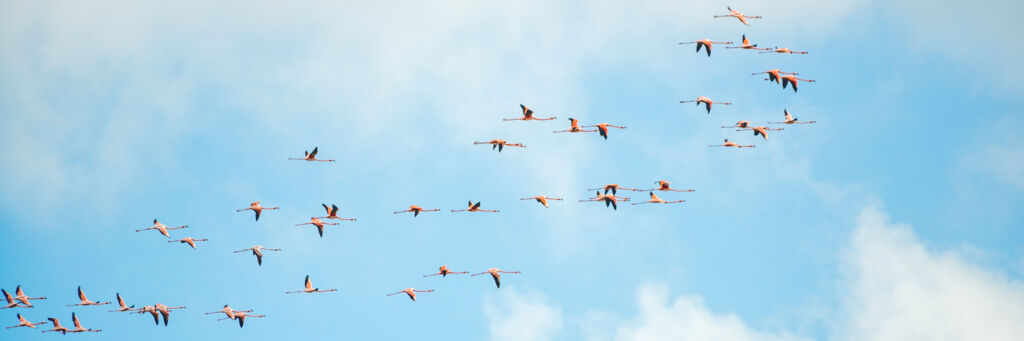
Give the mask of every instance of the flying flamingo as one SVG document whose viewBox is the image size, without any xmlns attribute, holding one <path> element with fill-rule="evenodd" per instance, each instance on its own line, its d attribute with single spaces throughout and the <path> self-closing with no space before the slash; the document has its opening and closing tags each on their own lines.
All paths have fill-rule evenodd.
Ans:
<svg viewBox="0 0 1024 341">
<path fill-rule="evenodd" d="M 262 260 L 263 255 L 262 250 L 273 251 L 281 251 L 281 249 L 274 249 L 262 247 L 261 245 L 256 245 L 249 248 L 241 250 L 234 251 L 234 253 L 246 252 L 251 250 L 252 254 L 256 256 L 258 262 L 258 266 L 261 266 Z"/>
<path fill-rule="evenodd" d="M 738 121 L 734 126 L 722 126 L 722 128 L 748 128 L 750 123 L 751 122 L 747 121 L 741 120 L 742 121 Z"/>
<path fill-rule="evenodd" d="M 549 208 L 548 201 L 549 200 L 556 200 L 561 201 L 564 199 L 560 198 L 551 198 L 544 195 L 539 195 L 533 197 L 527 198 L 523 198 L 520 200 L 535 200 L 539 203 L 541 203 L 544 207 Z"/>
<path fill-rule="evenodd" d="M 688 100 L 680 101 L 680 103 L 686 103 L 695 102 L 698 107 L 701 103 L 705 104 L 707 113 L 709 114 L 712 106 L 712 104 L 732 105 L 732 102 L 715 102 L 708 98 L 700 95 L 697 99 L 693 100 Z"/>
<path fill-rule="evenodd" d="M 747 20 L 748 18 L 753 19 L 761 19 L 761 16 L 751 16 L 745 15 L 738 11 L 732 9 L 728 5 L 727 8 L 730 12 L 730 14 L 724 15 L 715 15 L 714 18 L 729 17 L 735 17 L 746 26 L 750 26 Z"/>
<path fill-rule="evenodd" d="M 260 217 L 263 210 L 276 210 L 280 207 L 262 207 L 259 200 L 255 202 L 251 203 L 249 208 L 239 209 L 235 212 L 240 212 L 248 210 L 252 210 L 255 214 L 255 220 L 258 221 Z"/>
<path fill-rule="evenodd" d="M 695 41 L 687 42 L 680 42 L 679 45 L 690 44 L 696 44 L 696 53 L 700 51 L 702 46 L 706 48 L 707 55 L 709 58 L 711 54 L 712 44 L 734 44 L 731 42 L 714 42 L 709 39 L 703 39 Z"/>
<path fill-rule="evenodd" d="M 7 327 L 4 329 L 9 329 L 18 327 L 22 327 L 37 328 L 34 326 L 44 324 L 48 323 L 46 321 L 37 323 L 32 323 L 27 320 L 19 314 L 16 315 L 19 321 L 19 324 L 13 326 Z"/>
<path fill-rule="evenodd" d="M 319 236 L 322 238 L 323 233 L 324 229 L 324 225 L 339 225 L 339 223 L 330 223 L 324 222 L 315 217 L 310 217 L 311 221 L 307 223 L 295 224 L 295 226 L 309 225 L 313 225 L 317 227 Z"/>
<path fill-rule="evenodd" d="M 723 144 L 715 145 L 708 145 L 708 147 L 719 147 L 717 146 L 726 147 L 747 148 L 752 148 L 756 146 L 752 145 L 739 145 L 726 139 L 725 139 Z"/>
<path fill-rule="evenodd" d="M 806 79 L 801 79 L 794 76 L 796 75 L 790 75 L 781 77 L 783 90 L 787 85 L 791 83 L 793 88 L 794 92 L 797 92 L 798 81 L 815 82 L 814 80 Z"/>
<path fill-rule="evenodd" d="M 134 305 L 130 306 L 127 306 L 125 302 L 121 296 L 117 293 L 116 292 L 116 297 L 119 307 L 119 308 L 115 310 L 111 310 L 108 312 L 121 312 L 132 311 L 134 307 Z"/>
<path fill-rule="evenodd" d="M 390 296 L 403 293 L 407 294 L 409 298 L 413 301 L 416 301 L 416 293 L 419 292 L 432 292 L 435 290 L 415 290 L 415 289 L 411 287 L 395 293 L 388 294 L 387 296 Z"/>
<path fill-rule="evenodd" d="M 153 318 L 156 325 L 159 325 L 159 313 L 154 306 L 149 306 L 147 305 L 142 308 L 136 309 L 135 310 L 137 314 L 143 314 L 147 313 L 151 314 Z"/>
<path fill-rule="evenodd" d="M 502 151 L 504 146 L 513 147 L 521 147 L 525 148 L 526 146 L 520 143 L 509 143 L 502 139 L 493 139 L 487 142 L 481 142 L 475 141 L 474 144 L 488 144 L 492 145 L 492 150 L 497 149 L 499 153 Z"/>
<path fill-rule="evenodd" d="M 629 201 L 629 197 L 618 197 L 613 194 L 612 195 L 604 194 L 597 192 L 596 197 L 585 200 L 579 200 L 580 202 L 597 201 L 602 201 L 606 203 L 606 207 L 610 205 L 613 209 L 617 210 L 617 202 L 621 200 L 622 201 Z"/>
<path fill-rule="evenodd" d="M 599 134 L 605 139 L 609 138 L 608 137 L 608 127 L 612 127 L 622 129 L 626 129 L 626 127 L 624 126 L 617 126 L 606 123 L 600 123 L 595 125 L 583 126 L 584 127 L 594 127 L 598 128 L 598 129 Z"/>
<path fill-rule="evenodd" d="M 201 239 L 195 239 L 191 237 L 186 237 L 186 238 L 175 240 L 168 241 L 169 243 L 178 242 L 185 244 L 187 244 L 193 248 L 193 249 L 197 249 L 196 242 L 202 242 L 207 241 L 209 240 L 205 238 Z"/>
<path fill-rule="evenodd" d="M 159 223 L 157 219 L 153 219 L 154 226 L 148 228 L 136 230 L 136 232 L 139 232 L 147 230 L 157 230 L 166 237 L 170 237 L 167 231 L 170 230 L 181 229 L 188 228 L 188 225 L 184 225 L 176 227 L 168 227 L 160 222 Z"/>
<path fill-rule="evenodd" d="M 664 200 L 659 197 L 652 192 L 649 192 L 650 198 L 650 200 L 644 202 L 636 203 L 632 203 L 632 205 L 646 204 L 651 203 L 659 203 L 663 204 L 678 203 L 685 202 L 685 200 L 667 201 Z"/>
<path fill-rule="evenodd" d="M 52 323 L 52 324 L 54 328 L 49 330 L 42 331 L 43 333 L 48 332 L 60 332 L 65 335 L 66 335 L 66 333 L 70 331 L 68 328 L 61 326 L 58 319 L 56 318 L 51 318 L 53 317 L 47 319 Z"/>
<path fill-rule="evenodd" d="M 206 315 L 224 313 L 227 317 L 229 319 L 234 319 L 236 315 L 236 313 L 239 313 L 252 312 L 252 310 L 233 310 L 229 305 L 225 304 L 222 310 L 218 311 L 205 313 Z"/>
<path fill-rule="evenodd" d="M 670 187 L 671 182 L 666 180 L 659 180 L 654 183 L 658 183 L 659 187 L 654 189 L 648 189 L 643 191 L 651 191 L 655 190 L 664 191 L 687 192 L 694 192 L 694 189 L 681 190 L 679 189 L 674 189 Z"/>
<path fill-rule="evenodd" d="M 541 121 L 546 120 L 553 120 L 557 117 L 541 118 L 537 118 L 533 116 L 534 112 L 528 107 L 524 105 L 520 104 L 521 110 L 522 108 L 522 113 L 523 117 L 517 118 L 503 119 L 503 121 L 509 121 L 520 120 L 524 121 L 535 120 Z"/>
<path fill-rule="evenodd" d="M 325 204 L 321 204 L 327 212 L 328 215 L 320 218 L 333 219 L 351 221 L 356 221 L 356 219 L 354 218 L 342 218 L 337 216 L 337 214 L 339 209 L 336 205 L 332 204 L 332 205 L 333 206 L 329 207 Z"/>
<path fill-rule="evenodd" d="M 157 303 L 153 308 L 160 313 L 163 317 L 164 325 L 167 326 L 171 310 L 176 309 L 184 309 L 186 306 L 173 307 L 169 307 L 161 303 Z"/>
<path fill-rule="evenodd" d="M 88 329 L 83 327 L 80 322 L 75 313 L 73 311 L 72 315 L 73 323 L 75 327 L 75 329 L 70 330 L 66 331 L 70 333 L 93 332 L 100 332 L 103 330 L 95 329 Z M 55 321 L 55 325 L 56 327 L 56 323 Z"/>
<path fill-rule="evenodd" d="M 495 282 L 497 288 L 500 288 L 501 282 L 500 284 L 501 274 L 504 273 L 519 274 L 519 271 L 504 271 L 497 268 L 491 268 L 486 271 L 480 273 L 472 274 L 471 277 L 473 276 L 485 274 L 490 274 Z"/>
<path fill-rule="evenodd" d="M 462 211 L 471 212 L 493 212 L 495 213 L 500 211 L 498 210 L 483 210 L 479 208 L 481 204 L 480 201 L 473 205 L 472 201 L 468 201 L 468 209 L 455 210 L 451 210 L 451 212 L 464 212 Z"/>
<path fill-rule="evenodd" d="M 814 121 L 800 121 L 796 118 L 792 117 L 790 113 L 789 114 L 788 109 L 784 109 L 785 119 L 785 121 L 781 122 L 767 122 L 770 124 L 812 124 L 816 122 Z"/>
<path fill-rule="evenodd" d="M 587 189 L 588 191 L 593 190 L 598 191 L 596 190 L 601 190 L 603 189 L 605 194 L 606 194 L 610 191 L 614 194 L 612 195 L 617 194 L 617 190 L 623 190 L 638 191 L 638 189 L 632 188 L 628 188 L 622 187 L 616 184 L 608 184 L 599 188 L 591 189 Z"/>
<path fill-rule="evenodd" d="M 329 162 L 333 162 L 336 160 L 330 159 L 327 160 L 323 159 L 317 159 L 315 158 L 318 152 L 318 147 L 315 147 L 312 152 L 305 151 L 305 157 L 303 158 L 289 158 L 289 160 L 297 160 L 310 161 Z"/>
<path fill-rule="evenodd" d="M 321 290 L 318 288 L 314 288 L 311 283 L 309 275 L 306 275 L 304 283 L 305 289 L 298 291 L 294 291 L 286 292 L 286 294 L 297 293 L 311 293 L 330 292 L 337 291 L 337 289 L 333 289 Z"/>
<path fill-rule="evenodd" d="M 439 272 L 437 273 L 432 274 L 428 275 L 424 275 L 423 277 L 429 277 L 433 276 L 440 275 L 444 277 L 449 274 L 466 274 L 469 272 L 454 272 L 450 271 L 447 265 L 443 265 L 439 268 Z"/>
<path fill-rule="evenodd" d="M 415 205 L 411 205 L 409 210 L 397 211 L 393 213 L 396 214 L 408 212 L 412 212 L 414 213 L 414 217 L 418 216 L 419 213 L 424 212 L 437 212 L 441 210 L 437 209 L 423 209 L 422 207 Z"/>
<path fill-rule="evenodd" d="M 765 80 L 775 81 L 779 85 L 781 78 L 780 74 L 793 75 L 798 75 L 798 73 L 784 72 L 777 68 L 757 73 L 750 74 L 753 75 L 768 74 L 769 78 Z"/>
<path fill-rule="evenodd" d="M 744 34 L 742 37 L 742 44 L 741 46 L 731 47 L 725 47 L 726 49 L 737 48 L 745 49 L 750 50 L 771 50 L 767 48 L 759 48 L 758 49 L 757 44 L 751 44 L 748 38 Z"/>
<path fill-rule="evenodd" d="M 571 126 L 570 129 L 566 130 L 554 131 L 554 133 L 569 132 L 569 133 L 590 132 L 595 132 L 598 130 L 585 130 L 580 127 L 579 122 L 577 119 L 573 118 L 569 118 Z"/>
<path fill-rule="evenodd" d="M 80 303 L 76 304 L 66 305 L 69 306 L 81 306 L 100 305 L 104 305 L 112 303 L 110 302 L 94 302 L 88 299 L 81 287 L 79 286 L 77 290 L 78 291 L 78 295 L 80 299 Z"/>
<path fill-rule="evenodd" d="M 245 313 L 247 312 L 238 311 L 233 317 L 229 318 L 224 318 L 218 319 L 218 321 L 225 320 L 235 319 L 238 320 L 240 328 L 244 327 L 245 318 L 248 317 L 259 318 L 263 318 L 266 316 L 264 315 L 252 315 Z"/>
<path fill-rule="evenodd" d="M 793 51 L 787 48 L 781 48 L 775 47 L 769 51 L 759 52 L 760 53 L 779 53 L 800 54 L 806 54 L 809 52 L 803 51 Z"/>
<path fill-rule="evenodd" d="M 764 126 L 758 126 L 756 127 L 752 127 L 744 129 L 738 129 L 737 131 L 747 130 L 751 130 L 753 131 L 755 136 L 759 136 L 758 135 L 762 136 L 765 141 L 767 138 L 767 131 L 780 131 L 784 129 L 782 128 L 768 128 Z"/>
<path fill-rule="evenodd" d="M 2 292 L 6 300 L 6 305 L 0 308 L 1 309 L 13 308 L 18 307 L 30 307 L 28 306 L 22 305 L 17 302 L 5 289 L 0 289 Z"/>
<path fill-rule="evenodd" d="M 16 294 L 15 299 L 19 301 L 24 305 L 28 307 L 34 307 L 30 302 L 30 300 L 46 299 L 46 297 L 29 297 L 25 295 L 23 290 L 19 284 L 16 288 Z"/>
</svg>

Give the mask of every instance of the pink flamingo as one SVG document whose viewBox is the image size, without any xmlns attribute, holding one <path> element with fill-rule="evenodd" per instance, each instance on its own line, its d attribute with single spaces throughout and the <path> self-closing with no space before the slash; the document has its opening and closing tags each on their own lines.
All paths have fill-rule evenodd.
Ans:
<svg viewBox="0 0 1024 341">
<path fill-rule="evenodd" d="M 533 116 L 534 112 L 528 107 L 524 105 L 520 104 L 521 110 L 522 108 L 522 113 L 523 117 L 517 118 L 503 119 L 503 121 L 509 121 L 520 120 L 524 121 L 535 120 L 540 121 L 549 120 L 553 120 L 557 117 L 541 118 L 537 118 Z"/>
<path fill-rule="evenodd" d="M 410 287 L 401 291 L 389 294 L 386 296 L 390 296 L 403 293 L 407 294 L 409 298 L 413 301 L 416 301 L 416 293 L 419 292 L 432 292 L 435 290 L 414 290 L 416 289 Z"/>
<path fill-rule="evenodd" d="M 472 274 L 471 277 L 473 276 L 485 274 L 490 274 L 495 282 L 497 288 L 500 288 L 501 283 L 500 281 L 502 273 L 517 274 L 521 273 L 518 271 L 504 271 L 497 268 L 491 268 L 486 271 L 480 273 Z"/>
<path fill-rule="evenodd" d="M 312 152 L 304 151 L 305 155 L 304 158 L 289 158 L 289 160 L 297 160 L 310 161 L 329 162 L 333 162 L 336 160 L 330 159 L 317 159 L 315 158 L 318 152 L 318 147 L 315 147 Z"/>
<path fill-rule="evenodd" d="M 700 95 L 697 99 L 693 100 L 686 100 L 678 102 L 680 103 L 686 103 L 695 102 L 698 107 L 701 103 L 705 104 L 707 113 L 709 114 L 712 106 L 712 104 L 731 105 L 733 104 L 730 102 L 715 102 L 708 98 Z"/>
</svg>

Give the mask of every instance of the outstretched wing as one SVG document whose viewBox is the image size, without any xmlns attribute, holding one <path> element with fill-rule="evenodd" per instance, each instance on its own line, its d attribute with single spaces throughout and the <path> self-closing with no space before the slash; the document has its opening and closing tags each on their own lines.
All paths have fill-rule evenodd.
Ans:
<svg viewBox="0 0 1024 341">
<path fill-rule="evenodd" d="M 305 278 L 304 284 L 306 289 L 312 289 L 312 285 L 310 280 L 310 276 L 308 274 Z"/>
<path fill-rule="evenodd" d="M 472 206 L 473 209 L 477 209 L 481 206 L 481 202 L 477 202 L 476 204 Z"/>
<path fill-rule="evenodd" d="M 309 156 L 307 157 L 314 158 L 315 158 L 318 152 L 318 147 L 315 147 L 313 151 L 307 155 Z"/>
</svg>

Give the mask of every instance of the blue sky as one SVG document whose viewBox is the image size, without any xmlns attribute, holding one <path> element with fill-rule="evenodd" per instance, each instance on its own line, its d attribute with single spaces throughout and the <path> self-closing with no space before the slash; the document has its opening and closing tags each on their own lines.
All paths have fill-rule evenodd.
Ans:
<svg viewBox="0 0 1024 341">
<path fill-rule="evenodd" d="M 756 1 L 689 3 L 655 1 L 590 3 L 585 7 L 559 2 L 304 3 L 190 2 L 165 6 L 132 2 L 0 2 L 0 211 L 2 288 L 50 297 L 32 309 L 0 310 L 7 326 L 18 311 L 33 321 L 77 312 L 85 327 L 101 328 L 103 339 L 207 337 L 291 337 L 371 339 L 622 340 L 663 339 L 787 340 L 804 339 L 1011 339 L 1024 332 L 1015 322 L 1024 319 L 1024 209 L 1024 141 L 1015 130 L 1024 110 L 1021 53 L 1010 19 L 991 14 L 1020 12 L 1020 3 L 802 1 L 768 7 Z M 585 190 L 609 183 L 646 188 L 662 178 L 697 192 L 660 195 L 686 204 L 629 206 L 612 211 L 596 203 L 577 203 L 593 194 Z M 170 327 L 153 327 L 144 316 L 107 312 L 109 306 L 69 309 L 80 284 L 92 299 L 113 300 L 116 291 L 137 307 L 158 302 L 189 307 L 173 313 Z M 809 55 L 764 55 L 716 47 L 710 58 L 676 42 L 706 38 L 738 42 L 743 33 L 757 44 L 811 51 Z M 778 121 L 784 108 L 815 125 L 788 127 L 767 140 L 717 127 L 741 120 Z M 421 278 L 443 264 L 475 273 L 494 267 L 524 272 L 505 277 L 501 290 L 482 277 Z M 322 238 L 299 224 L 322 212 L 320 203 L 337 203 L 343 216 L 359 218 L 327 230 Z M 629 126 L 604 140 L 594 135 L 551 134 L 568 126 L 567 117 Z M 815 80 L 794 93 L 749 74 L 777 67 Z M 227 304 L 268 315 L 241 328 L 202 314 Z M 147 230 L 153 217 L 169 225 L 191 225 L 171 235 L 210 238 L 195 251 Z M 256 267 L 252 256 L 230 253 L 256 244 L 283 248 Z M 677 102 L 702 95 L 735 103 L 710 112 Z M 714 19 L 727 5 L 763 18 L 746 27 L 732 19 Z M 496 137 L 529 146 L 497 153 L 471 143 Z M 517 115 L 520 102 L 556 122 L 501 122 Z M 281 208 L 254 222 L 250 213 L 233 212 L 256 200 Z M 320 287 L 340 290 L 315 296 L 282 294 L 300 288 L 306 274 Z M 288 161 L 316 145 L 331 164 Z M 409 287 L 433 290 L 415 301 L 384 295 Z M 416 217 L 390 214 L 411 204 L 443 210 Z M 23 328 L 2 331 L 3 339 L 41 339 L 43 334 Z M 448 213 L 476 200 L 499 214 Z M 705 147 L 726 138 L 758 147 L 747 151 Z M 518 199 L 538 194 L 565 197 L 548 208 Z"/>
</svg>

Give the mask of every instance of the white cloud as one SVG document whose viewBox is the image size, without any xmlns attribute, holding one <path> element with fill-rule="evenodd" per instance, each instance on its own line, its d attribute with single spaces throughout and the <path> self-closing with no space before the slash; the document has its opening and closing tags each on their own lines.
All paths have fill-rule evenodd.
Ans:
<svg viewBox="0 0 1024 341">
<path fill-rule="evenodd" d="M 542 294 L 537 292 L 520 293 L 510 289 L 502 289 L 497 295 L 488 297 L 484 303 L 484 310 L 490 322 L 491 339 L 501 341 L 506 340 L 527 341 L 552 340 L 563 327 L 561 311 L 558 307 L 550 304 L 551 300 Z"/>
<path fill-rule="evenodd" d="M 1008 279 L 1004 274 L 972 264 L 963 252 L 930 250 L 913 232 L 909 226 L 889 223 L 885 215 L 870 207 L 861 213 L 849 247 L 843 256 L 843 270 L 847 278 L 846 284 L 849 293 L 844 304 L 847 317 L 836 332 L 836 339 L 845 340 L 1019 340 L 1024 332 L 1024 284 Z"/>
<path fill-rule="evenodd" d="M 869 207 L 861 212 L 848 246 L 841 252 L 840 306 L 827 309 L 841 314 L 814 314 L 831 318 L 825 322 L 830 329 L 830 339 L 838 340 L 1019 340 L 1024 329 L 1024 283 L 1010 279 L 1003 273 L 982 267 L 972 262 L 971 257 L 980 253 L 971 247 L 942 251 L 931 250 L 914 233 L 910 226 L 890 223 L 885 215 L 875 208 Z M 706 306 L 702 297 L 695 295 L 682 295 L 670 300 L 666 284 L 642 285 L 637 292 L 638 311 L 636 316 L 623 318 L 611 312 L 595 311 L 576 315 L 585 317 L 569 320 L 580 321 L 581 334 L 592 340 L 795 340 L 806 338 L 786 331 L 766 331 L 752 327 L 735 313 L 715 313 Z M 532 338 L 549 339 L 560 333 L 561 314 L 556 305 L 539 295 L 526 300 L 512 294 L 505 308 L 487 307 L 494 337 L 503 337 L 516 326 L 541 326 L 528 329 Z M 539 321 L 552 316 L 560 322 L 545 324 Z M 495 312 L 509 310 L 501 315 Z"/>
<path fill-rule="evenodd" d="M 721 314 L 710 311 L 700 296 L 684 295 L 670 300 L 666 286 L 643 286 L 638 290 L 637 297 L 639 308 L 638 316 L 620 325 L 615 331 L 614 340 L 626 341 L 631 340 L 713 340 L 736 341 L 769 340 L 801 340 L 801 338 L 781 333 L 774 333 L 755 330 L 749 326 L 736 314 Z"/>
</svg>

